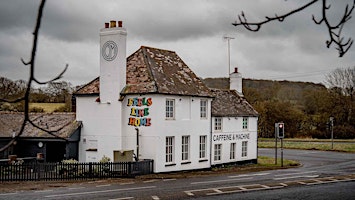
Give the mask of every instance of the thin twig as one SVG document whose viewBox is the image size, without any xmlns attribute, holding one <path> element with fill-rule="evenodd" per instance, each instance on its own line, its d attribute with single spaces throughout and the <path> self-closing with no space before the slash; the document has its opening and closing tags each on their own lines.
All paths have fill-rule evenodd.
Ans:
<svg viewBox="0 0 355 200">
<path fill-rule="evenodd" d="M 354 41 L 350 38 L 344 42 L 344 38 L 341 36 L 341 32 L 344 25 L 347 21 L 351 19 L 351 15 L 355 7 L 355 0 L 353 0 L 353 4 L 350 9 L 348 4 L 346 7 L 344 13 L 342 17 L 336 25 L 331 25 L 326 14 L 329 9 L 330 9 L 331 5 L 327 5 L 326 0 L 322 0 L 322 16 L 320 20 L 316 20 L 314 15 L 312 15 L 312 19 L 316 25 L 321 25 L 323 22 L 328 30 L 329 38 L 326 42 L 326 47 L 329 48 L 333 43 L 335 46 L 335 48 L 338 52 L 340 57 L 344 56 L 351 47 Z M 232 25 L 237 26 L 241 25 L 250 31 L 256 32 L 260 30 L 263 25 L 272 21 L 276 21 L 283 22 L 285 18 L 286 18 L 307 8 L 319 1 L 320 0 L 314 0 L 302 6 L 283 15 L 279 15 L 275 14 L 275 17 L 271 17 L 265 16 L 266 20 L 259 22 L 254 22 L 252 23 L 247 20 L 243 11 L 237 17 L 238 20 Z"/>
</svg>

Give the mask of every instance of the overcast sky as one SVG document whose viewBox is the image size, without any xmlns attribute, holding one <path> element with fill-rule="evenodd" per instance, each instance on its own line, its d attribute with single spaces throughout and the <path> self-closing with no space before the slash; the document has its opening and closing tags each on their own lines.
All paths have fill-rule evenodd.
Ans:
<svg viewBox="0 0 355 200">
<path fill-rule="evenodd" d="M 74 85 L 84 84 L 99 76 L 99 30 L 104 27 L 104 23 L 113 20 L 121 20 L 128 33 L 127 44 L 127 57 L 141 46 L 147 46 L 175 51 L 197 75 L 204 78 L 211 77 L 228 77 L 228 66 L 227 41 L 223 40 L 223 36 L 235 37 L 230 41 L 231 59 L 231 71 L 236 66 L 245 78 L 280 80 L 305 81 L 319 83 L 324 83 L 324 75 L 337 68 L 347 68 L 355 65 L 355 45 L 344 57 L 339 58 L 338 52 L 332 46 L 329 50 L 324 42 L 328 39 L 327 31 L 323 25 L 316 25 L 312 20 L 312 13 L 317 18 L 321 17 L 320 2 L 300 13 L 286 19 L 283 23 L 275 22 L 264 25 L 259 32 L 250 32 L 241 27 L 235 27 L 231 24 L 236 20 L 236 16 L 243 10 L 250 21 L 259 21 L 276 13 L 282 14 L 310 1 L 302 0 L 159 0 L 48 0 L 46 4 L 39 38 L 35 74 L 42 82 L 54 77 L 69 63 L 69 67 L 62 80 L 69 81 Z M 38 8 L 39 0 L 0 0 L 0 75 L 14 80 L 21 79 L 28 80 L 28 68 L 22 64 L 20 59 L 29 60 L 32 46 L 33 33 Z M 332 6 L 328 14 L 335 23 L 340 18 L 345 8 L 346 3 L 352 4 L 352 0 L 329 0 Z M 354 37 L 355 29 L 355 10 L 352 18 L 344 27 L 343 34 L 345 38 Z"/>
</svg>

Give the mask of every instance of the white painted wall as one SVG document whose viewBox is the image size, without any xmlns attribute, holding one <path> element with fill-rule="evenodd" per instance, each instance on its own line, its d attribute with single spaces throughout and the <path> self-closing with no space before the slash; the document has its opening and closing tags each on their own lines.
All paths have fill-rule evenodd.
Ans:
<svg viewBox="0 0 355 200">
<path fill-rule="evenodd" d="M 211 151 L 212 155 L 211 164 L 213 165 L 229 163 L 248 160 L 257 159 L 257 125 L 258 117 L 248 117 L 248 129 L 243 129 L 242 127 L 243 121 L 243 117 L 222 117 L 222 131 L 215 130 L 214 124 L 215 116 L 212 119 L 212 146 Z M 222 144 L 222 148 L 221 159 L 220 161 L 214 161 L 214 148 L 215 144 Z M 236 143 L 236 153 L 235 159 L 230 159 L 230 147 L 231 143 Z M 248 141 L 247 150 L 247 156 L 242 157 L 242 141 Z"/>
<path fill-rule="evenodd" d="M 121 102 L 117 101 L 110 104 L 99 103 L 95 101 L 97 97 L 90 96 L 86 97 L 77 97 L 76 100 L 77 105 L 76 106 L 77 112 L 76 116 L 78 120 L 83 122 L 83 126 L 81 132 L 81 137 L 79 145 L 79 162 L 98 162 L 104 155 L 110 157 L 113 161 L 113 151 L 122 150 L 122 135 L 120 123 L 122 120 L 121 113 L 119 110 L 121 106 Z M 97 151 L 92 151 L 94 143 L 93 141 L 97 141 Z"/>
<path fill-rule="evenodd" d="M 200 98 L 196 97 L 163 95 L 155 94 L 151 95 L 132 95 L 126 96 L 123 102 L 123 124 L 128 124 L 128 120 L 131 112 L 132 106 L 127 106 L 128 99 L 137 97 L 142 98 L 152 98 L 152 104 L 149 108 L 149 118 L 151 118 L 151 126 L 147 127 L 124 126 L 123 133 L 123 137 L 125 141 L 123 145 L 124 149 L 132 149 L 136 152 L 136 132 L 135 128 L 139 128 L 140 135 L 139 137 L 140 159 L 154 159 L 154 172 L 161 172 L 174 171 L 205 168 L 210 167 L 210 121 L 211 117 L 210 115 L 205 119 L 200 118 Z M 165 140 L 167 136 L 174 136 L 174 165 L 166 166 L 165 157 Z M 190 137 L 190 163 L 184 165 L 181 159 L 181 152 L 182 136 L 189 135 Z M 207 142 L 206 151 L 207 159 L 203 162 L 199 162 L 199 135 L 207 135 Z M 166 119 L 165 114 L 165 102 L 167 98 L 175 100 L 175 120 Z M 211 99 L 208 99 L 208 113 L 211 113 Z"/>
</svg>

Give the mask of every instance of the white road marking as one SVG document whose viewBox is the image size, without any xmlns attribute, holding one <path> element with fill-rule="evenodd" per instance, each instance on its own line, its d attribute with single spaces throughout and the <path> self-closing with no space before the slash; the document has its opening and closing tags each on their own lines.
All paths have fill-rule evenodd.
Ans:
<svg viewBox="0 0 355 200">
<path fill-rule="evenodd" d="M 111 184 L 107 184 L 105 185 L 99 185 L 95 186 L 99 188 L 100 187 L 106 187 L 111 186 Z"/>
<path fill-rule="evenodd" d="M 281 180 L 288 179 L 303 178 L 315 178 L 320 176 L 318 175 L 309 175 L 307 176 L 294 176 L 286 177 L 274 178 L 274 180 Z"/>
<path fill-rule="evenodd" d="M 3 193 L 5 194 L 0 194 L 0 196 L 3 196 L 12 195 L 19 194 L 17 193 Z"/>
<path fill-rule="evenodd" d="M 73 190 L 80 189 L 84 189 L 86 187 L 74 187 L 72 188 L 68 188 L 68 190 Z"/>
<path fill-rule="evenodd" d="M 161 199 L 157 196 L 152 196 L 152 199 L 155 200 L 159 200 Z"/>
<path fill-rule="evenodd" d="M 86 192 L 70 193 L 65 194 L 51 195 L 45 196 L 46 198 L 61 197 L 72 196 L 76 196 L 90 194 L 107 193 L 111 192 L 124 191 L 134 190 L 147 189 L 154 188 L 157 186 L 149 186 L 147 187 L 143 187 L 127 188 L 116 189 L 108 190 L 101 190 Z"/>
<path fill-rule="evenodd" d="M 119 185 L 128 185 L 136 183 L 134 182 L 128 182 L 124 183 L 120 183 Z"/>
<path fill-rule="evenodd" d="M 249 180 L 254 178 L 252 177 L 247 177 L 249 178 L 245 178 L 229 179 L 219 180 L 209 181 L 195 182 L 189 183 L 193 185 L 198 184 L 206 184 L 211 183 L 226 182 L 236 181 L 245 180 Z"/>
<path fill-rule="evenodd" d="M 255 174 L 244 174 L 233 176 L 227 176 L 230 178 L 244 177 L 257 176 L 262 176 L 270 174 L 271 173 L 259 173 Z"/>
<path fill-rule="evenodd" d="M 318 171 L 306 171 L 304 172 L 299 172 L 284 174 L 278 174 L 274 176 L 285 176 L 294 175 L 303 174 L 314 173 Z"/>
<path fill-rule="evenodd" d="M 122 198 L 108 199 L 111 200 L 123 200 L 134 199 L 134 197 L 122 197 Z"/>
<path fill-rule="evenodd" d="M 152 180 L 143 181 L 143 183 L 150 183 L 158 181 L 156 179 L 152 179 Z"/>
<path fill-rule="evenodd" d="M 54 190 L 38 190 L 40 191 L 35 191 L 35 193 L 39 193 L 52 192 Z"/>
</svg>

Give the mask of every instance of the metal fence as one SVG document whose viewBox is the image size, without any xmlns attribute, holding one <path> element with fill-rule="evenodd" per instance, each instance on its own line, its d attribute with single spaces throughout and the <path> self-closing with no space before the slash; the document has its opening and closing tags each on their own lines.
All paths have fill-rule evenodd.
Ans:
<svg viewBox="0 0 355 200">
<path fill-rule="evenodd" d="M 0 182 L 11 181 L 24 181 L 55 180 L 74 180 L 97 179 L 127 177 L 134 177 L 138 175 L 150 174 L 153 173 L 153 160 L 141 160 L 143 161 L 131 162 L 125 162 L 91 163 L 42 163 L 38 162 L 26 163 L 0 163 Z"/>
</svg>

